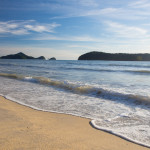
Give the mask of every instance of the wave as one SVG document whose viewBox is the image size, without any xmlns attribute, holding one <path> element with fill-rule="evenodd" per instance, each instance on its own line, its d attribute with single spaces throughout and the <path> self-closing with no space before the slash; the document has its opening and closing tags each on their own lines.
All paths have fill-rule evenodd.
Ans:
<svg viewBox="0 0 150 150">
<path fill-rule="evenodd" d="M 132 67 L 136 68 L 134 67 L 141 68 L 150 68 L 150 65 L 138 65 L 126 64 L 128 65 L 124 64 L 108 64 L 108 66 L 112 66 L 121 67 L 127 67 L 134 68 Z"/>
<path fill-rule="evenodd" d="M 150 145 L 148 144 L 143 143 L 137 140 L 135 140 L 129 137 L 124 135 L 125 134 L 120 134 L 113 131 L 113 129 L 101 127 L 96 124 L 96 120 L 92 120 L 91 119 L 90 124 L 93 128 L 107 132 L 117 136 L 130 142 L 140 145 L 145 147 L 150 148 Z"/>
<path fill-rule="evenodd" d="M 106 66 L 111 67 L 123 67 L 127 68 L 125 67 L 134 68 L 150 68 L 150 65 L 148 64 L 132 64 L 130 63 L 126 64 L 118 63 L 118 60 L 116 64 L 114 60 L 112 63 L 107 63 L 100 61 L 91 61 L 93 62 L 85 61 L 75 61 L 73 62 L 69 61 L 67 62 L 66 63 L 67 66 L 70 65 L 86 66 L 95 66 L 95 67 L 99 66 L 103 66 L 108 67 Z M 0 66 L 15 66 L 30 67 L 43 67 L 45 66 L 40 66 L 29 64 L 30 65 L 26 64 L 28 65 L 23 64 L 23 65 L 16 63 L 8 63 L 0 62 Z M 49 64 L 49 63 L 50 62 L 51 65 L 52 61 L 51 63 L 50 61 L 46 61 L 46 64 Z"/>
<path fill-rule="evenodd" d="M 9 63 L 11 64 L 0 64 L 0 66 L 14 67 L 22 67 L 33 68 L 37 68 L 42 69 L 40 68 L 44 69 L 42 68 L 46 69 L 50 69 L 47 67 L 34 65 L 25 65 L 17 64 L 13 64 Z"/>
<path fill-rule="evenodd" d="M 86 71 L 94 71 L 98 72 L 102 71 L 103 72 L 115 72 L 119 70 L 104 69 L 96 69 L 86 68 L 82 68 L 74 67 L 76 68 L 70 67 L 71 68 L 67 67 L 63 69 L 71 70 L 75 70 Z"/>
<path fill-rule="evenodd" d="M 20 66 L 18 64 L 8 63 L 6 64 L 0 63 L 0 66 Z"/>
<path fill-rule="evenodd" d="M 113 73 L 118 72 L 129 73 L 142 74 L 150 74 L 150 70 L 120 70 L 106 69 L 98 69 L 84 68 L 63 68 L 66 69 L 70 70 L 70 69 L 74 70 L 87 71 L 103 72 L 113 72 L 111 73 L 115 72 Z"/>
<path fill-rule="evenodd" d="M 5 77 L 16 79 L 22 79 L 26 77 L 22 75 L 13 74 L 1 73 L 0 72 L 0 76 Z"/>
<path fill-rule="evenodd" d="M 150 71 L 148 70 L 136 70 L 131 72 L 137 73 L 144 74 L 150 74 Z"/>
<path fill-rule="evenodd" d="M 81 86 L 83 85 L 78 85 L 66 82 L 67 81 L 63 81 L 51 80 L 50 78 L 40 77 L 36 77 L 26 76 L 14 74 L 0 73 L 1 78 L 2 77 L 6 77 L 9 78 L 16 79 L 20 80 L 25 81 L 36 83 L 42 84 L 44 85 L 48 85 L 59 88 L 70 91 L 77 93 L 88 93 L 86 94 L 95 93 L 99 94 L 102 92 L 99 89 L 95 88 L 94 88 L 91 86 L 85 85 Z"/>
<path fill-rule="evenodd" d="M 150 68 L 150 65 L 140 64 L 130 64 L 132 63 L 128 64 L 121 64 L 122 62 L 121 60 L 121 63 L 118 63 L 120 61 L 117 61 L 117 63 L 108 63 L 104 63 L 101 61 L 95 61 L 96 63 L 94 63 L 94 61 L 91 62 L 93 63 L 89 62 L 91 63 L 87 63 L 90 61 L 86 61 L 86 63 L 83 62 L 83 60 L 81 65 L 82 65 L 86 66 L 84 65 L 91 66 L 105 66 L 106 68 L 106 66 L 110 67 L 108 66 L 113 67 L 125 67 L 134 68 L 132 67 L 137 68 Z M 105 62 L 110 62 L 108 61 L 107 61 Z M 113 62 L 115 62 L 114 60 Z M 99 62 L 101 63 L 97 63 Z"/>
<path fill-rule="evenodd" d="M 0 63 L 0 66 L 10 66 L 10 67 L 14 66 L 25 67 L 33 69 L 43 69 L 41 70 L 45 69 L 48 70 L 50 69 L 55 70 L 59 69 L 60 71 L 60 69 L 69 70 L 86 71 L 101 72 L 106 72 L 117 73 L 115 72 L 130 73 L 139 74 L 143 75 L 150 74 L 150 70 L 145 69 L 141 70 L 136 69 L 132 70 L 129 70 L 124 68 L 123 70 L 118 68 L 116 69 L 110 68 L 106 69 L 100 68 L 93 68 L 77 67 L 73 67 L 63 66 L 59 68 L 52 67 L 48 66 L 40 66 L 29 64 L 24 65 L 12 63 L 3 64 L 5 63 Z M 128 65 L 124 64 L 88 64 L 88 67 L 90 65 L 95 67 L 95 65 L 98 66 L 116 66 L 131 67 L 146 68 L 150 68 L 150 66 L 142 65 L 132 65 L 126 64 Z M 77 63 L 71 63 L 71 62 L 69 63 L 77 65 L 75 64 Z M 87 64 L 84 64 L 84 66 L 87 65 Z M 83 65 L 82 63 L 81 65 Z"/>
<path fill-rule="evenodd" d="M 106 90 L 102 88 L 98 88 L 93 86 L 85 85 L 81 85 L 64 81 L 53 80 L 49 78 L 43 77 L 36 77 L 26 76 L 14 74 L 0 73 L 1 78 L 2 77 L 5 77 L 19 80 L 27 82 L 30 82 L 39 84 L 47 86 L 50 86 L 59 89 L 77 94 L 82 94 L 93 97 L 102 98 L 108 100 L 117 101 L 121 103 L 125 103 L 129 105 L 132 103 L 138 105 L 145 105 L 148 107 L 150 107 L 150 97 L 142 96 L 139 95 L 125 94 L 117 92 Z"/>
</svg>

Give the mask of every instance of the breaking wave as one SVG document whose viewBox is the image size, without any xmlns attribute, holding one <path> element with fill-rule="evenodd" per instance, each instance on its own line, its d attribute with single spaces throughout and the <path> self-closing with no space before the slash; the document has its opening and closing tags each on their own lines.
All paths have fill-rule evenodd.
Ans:
<svg viewBox="0 0 150 150">
<path fill-rule="evenodd" d="M 126 140 L 131 142 L 145 147 L 150 148 L 150 145 L 145 143 L 143 143 L 135 139 L 131 138 L 126 135 L 122 134 L 118 132 L 118 133 L 113 131 L 113 129 L 108 128 L 104 127 L 106 128 L 98 126 L 96 123 L 97 120 L 91 120 L 90 122 L 91 126 L 95 128 L 96 129 L 104 131 L 110 133 L 119 137 Z"/>
<path fill-rule="evenodd" d="M 128 73 L 141 74 L 150 74 L 150 70 L 121 70 L 107 69 L 99 69 L 85 68 L 63 68 L 65 69 L 72 70 L 87 71 L 102 72 L 113 72 L 111 73 L 115 72 L 113 73 L 118 72 Z"/>
<path fill-rule="evenodd" d="M 127 94 L 111 91 L 105 89 L 92 86 L 87 85 L 83 85 L 72 83 L 65 81 L 52 80 L 52 79 L 44 77 L 36 77 L 26 76 L 14 74 L 0 73 L 1 78 L 2 77 L 5 77 L 19 80 L 27 82 L 30 82 L 45 85 L 45 86 L 49 86 L 63 90 L 74 93 L 78 94 L 82 94 L 94 97 L 102 98 L 108 100 L 116 101 L 116 100 L 121 103 L 124 101 L 126 104 L 128 101 L 130 105 L 132 101 L 136 105 L 146 104 L 149 108 L 150 106 L 150 97 L 137 95 Z"/>
<path fill-rule="evenodd" d="M 143 74 L 141 73 L 146 74 L 150 74 L 150 71 L 148 70 L 138 70 L 134 71 L 131 72 L 140 73 Z"/>
</svg>

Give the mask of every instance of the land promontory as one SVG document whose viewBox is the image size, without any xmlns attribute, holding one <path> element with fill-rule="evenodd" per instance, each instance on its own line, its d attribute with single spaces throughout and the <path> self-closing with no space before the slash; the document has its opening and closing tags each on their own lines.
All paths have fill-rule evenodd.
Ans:
<svg viewBox="0 0 150 150">
<path fill-rule="evenodd" d="M 37 58 L 35 58 L 31 56 L 29 56 L 21 52 L 20 53 L 8 55 L 0 57 L 0 59 L 38 59 L 45 60 L 45 57 L 43 56 L 41 56 Z"/>
<path fill-rule="evenodd" d="M 150 61 L 150 54 L 144 53 L 131 54 L 127 53 L 108 53 L 93 51 L 94 52 L 90 52 L 82 55 L 77 59 L 80 60 L 110 60 L 114 61 L 112 60 L 117 61 Z"/>
</svg>

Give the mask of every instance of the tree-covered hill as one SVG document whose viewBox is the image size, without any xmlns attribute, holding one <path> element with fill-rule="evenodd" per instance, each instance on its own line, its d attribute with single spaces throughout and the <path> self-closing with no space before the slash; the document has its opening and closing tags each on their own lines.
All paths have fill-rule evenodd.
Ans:
<svg viewBox="0 0 150 150">
<path fill-rule="evenodd" d="M 77 59 L 80 60 L 108 60 L 123 61 L 150 61 L 150 54 L 146 54 L 146 53 L 144 54 L 140 53 L 142 54 L 137 54 L 121 53 L 108 53 L 100 52 L 92 51 L 94 52 L 90 52 L 82 55 Z"/>
</svg>

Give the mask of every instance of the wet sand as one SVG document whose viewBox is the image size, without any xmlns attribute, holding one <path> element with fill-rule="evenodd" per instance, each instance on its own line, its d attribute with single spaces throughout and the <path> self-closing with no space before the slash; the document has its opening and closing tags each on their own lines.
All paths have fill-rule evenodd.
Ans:
<svg viewBox="0 0 150 150">
<path fill-rule="evenodd" d="M 90 124 L 90 120 L 79 117 L 69 115 L 61 114 L 46 112 L 39 111 L 16 103 L 6 99 L 0 96 L 0 149 L 5 150 L 64 150 L 149 150 L 149 148 L 143 147 L 139 145 L 129 142 L 114 135 L 92 128 Z"/>
</svg>

